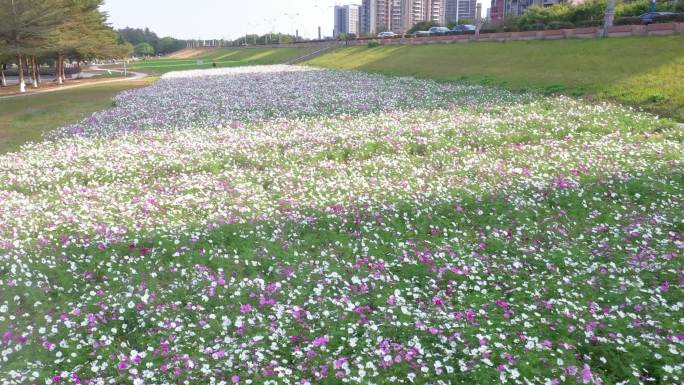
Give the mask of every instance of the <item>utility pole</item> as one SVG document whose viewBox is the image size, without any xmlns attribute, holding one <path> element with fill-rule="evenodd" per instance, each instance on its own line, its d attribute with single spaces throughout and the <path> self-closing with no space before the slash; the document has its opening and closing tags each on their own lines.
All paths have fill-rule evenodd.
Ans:
<svg viewBox="0 0 684 385">
<path fill-rule="evenodd" d="M 456 23 L 459 24 L 460 24 L 460 0 L 456 0 Z"/>
</svg>

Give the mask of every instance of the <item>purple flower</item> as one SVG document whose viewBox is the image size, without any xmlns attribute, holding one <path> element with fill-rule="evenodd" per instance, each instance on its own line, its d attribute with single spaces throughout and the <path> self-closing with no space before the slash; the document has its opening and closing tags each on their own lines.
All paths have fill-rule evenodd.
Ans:
<svg viewBox="0 0 684 385">
<path fill-rule="evenodd" d="M 325 335 L 324 336 L 320 336 L 315 338 L 313 342 L 313 346 L 315 347 L 319 347 L 325 345 L 329 342 L 329 337 Z"/>
</svg>

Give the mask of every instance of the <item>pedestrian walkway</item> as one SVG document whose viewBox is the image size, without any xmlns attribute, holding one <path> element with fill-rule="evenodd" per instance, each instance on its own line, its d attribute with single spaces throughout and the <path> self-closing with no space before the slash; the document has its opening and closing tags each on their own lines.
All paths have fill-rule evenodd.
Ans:
<svg viewBox="0 0 684 385">
<path fill-rule="evenodd" d="M 34 95 L 50 92 L 66 90 L 81 87 L 92 85 L 96 85 L 112 83 L 124 81 L 138 80 L 147 77 L 148 75 L 144 73 L 127 71 L 129 73 L 133 75 L 133 76 L 105 80 L 93 82 L 89 82 L 42 89 L 32 89 L 30 92 L 13 94 L 4 96 L 0 96 L 0 99 L 6 99 L 10 98 Z M 97 66 L 92 66 L 88 71 L 108 71 L 120 73 L 124 72 L 120 70 L 106 69 L 102 69 Z M 27 90 L 29 87 L 27 84 Z"/>
</svg>

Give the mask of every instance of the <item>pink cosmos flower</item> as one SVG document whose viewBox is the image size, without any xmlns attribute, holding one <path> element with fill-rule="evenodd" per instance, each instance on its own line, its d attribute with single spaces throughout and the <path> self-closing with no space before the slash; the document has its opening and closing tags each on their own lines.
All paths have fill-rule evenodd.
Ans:
<svg viewBox="0 0 684 385">
<path fill-rule="evenodd" d="M 313 344 L 314 347 L 319 347 L 325 345 L 329 342 L 329 337 L 325 335 L 324 336 L 320 336 L 315 338 Z"/>
<path fill-rule="evenodd" d="M 670 288 L 669 282 L 668 281 L 664 281 L 660 286 L 660 290 L 663 292 L 668 292 Z"/>
</svg>

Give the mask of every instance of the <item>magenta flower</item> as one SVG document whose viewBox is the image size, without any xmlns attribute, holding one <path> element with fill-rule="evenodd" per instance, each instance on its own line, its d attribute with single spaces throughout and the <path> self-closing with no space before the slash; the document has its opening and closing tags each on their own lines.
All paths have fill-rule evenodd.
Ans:
<svg viewBox="0 0 684 385">
<path fill-rule="evenodd" d="M 315 338 L 313 342 L 313 346 L 316 347 L 320 347 L 326 345 L 329 341 L 329 337 L 325 335 L 324 336 L 320 336 Z"/>
<path fill-rule="evenodd" d="M 664 281 L 660 286 L 660 290 L 663 292 L 668 292 L 670 288 L 669 282 L 668 281 Z"/>
</svg>

